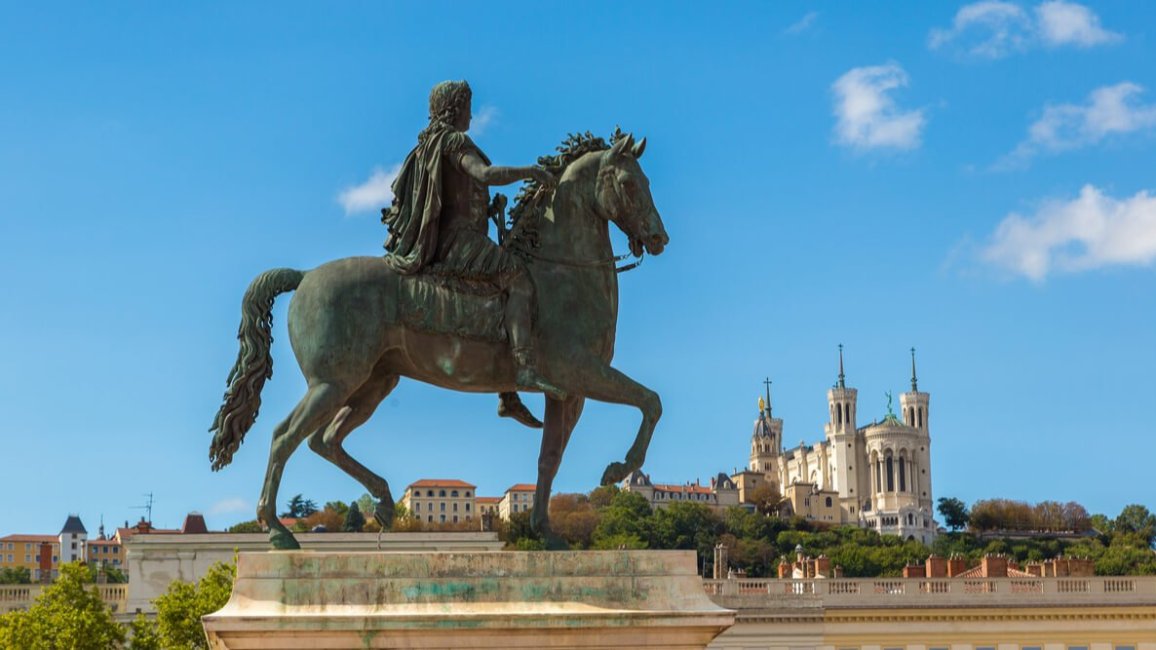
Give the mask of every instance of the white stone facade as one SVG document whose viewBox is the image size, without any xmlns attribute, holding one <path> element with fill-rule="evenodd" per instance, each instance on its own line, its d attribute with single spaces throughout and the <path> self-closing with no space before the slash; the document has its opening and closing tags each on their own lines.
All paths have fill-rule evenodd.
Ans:
<svg viewBox="0 0 1156 650">
<path fill-rule="evenodd" d="M 900 394 L 900 417 L 890 412 L 882 420 L 861 426 L 857 424 L 857 389 L 845 386 L 841 351 L 839 381 L 828 391 L 829 417 L 823 440 L 813 445 L 802 444 L 792 449 L 783 449 L 783 420 L 773 417 L 769 403 L 761 410 L 754 427 L 748 470 L 733 476 L 746 502 L 748 493 L 762 481 L 776 487 L 784 498 L 784 509 L 790 513 L 833 524 L 850 524 L 929 543 L 936 534 L 930 455 L 929 416 L 929 394 L 918 390 L 913 357 L 911 391 Z"/>
</svg>

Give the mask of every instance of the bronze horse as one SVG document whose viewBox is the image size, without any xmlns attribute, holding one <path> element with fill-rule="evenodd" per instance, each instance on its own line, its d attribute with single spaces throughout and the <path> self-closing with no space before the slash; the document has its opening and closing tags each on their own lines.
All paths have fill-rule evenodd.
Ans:
<svg viewBox="0 0 1156 650">
<path fill-rule="evenodd" d="M 286 462 L 302 441 L 361 483 L 379 501 L 374 516 L 386 527 L 393 519 L 394 504 L 388 483 L 349 455 L 341 442 L 369 417 L 403 376 L 452 390 L 491 393 L 514 390 L 515 367 L 507 343 L 413 330 L 399 318 L 398 283 L 411 281 L 392 272 L 379 257 L 357 257 L 335 260 L 310 271 L 272 269 L 253 280 L 243 299 L 239 355 L 227 381 L 226 399 L 214 422 L 210 458 L 214 471 L 227 465 L 256 418 L 263 384 L 271 375 L 271 309 L 276 295 L 296 289 L 288 310 L 288 328 L 293 350 L 309 386 L 306 395 L 273 431 L 269 461 L 257 511 L 275 548 L 299 548 L 296 539 L 279 521 L 275 510 L 279 485 Z M 566 394 L 565 400 L 547 396 L 532 524 L 551 547 L 561 544 L 549 528 L 548 506 L 552 483 L 569 439 L 587 399 L 634 406 L 642 412 L 642 423 L 624 462 L 612 462 L 603 473 L 602 484 L 616 483 L 642 465 L 661 410 L 659 395 L 612 367 L 618 307 L 618 290 L 608 224 L 612 222 L 628 236 L 633 253 L 660 254 L 669 241 L 639 162 L 646 140 L 635 143 L 632 136 L 622 134 L 610 147 L 601 141 L 571 154 L 552 193 L 542 190 L 537 207 L 524 210 L 511 235 L 530 228 L 537 233 L 537 247 L 525 246 L 529 270 L 538 289 L 538 363 Z"/>
</svg>

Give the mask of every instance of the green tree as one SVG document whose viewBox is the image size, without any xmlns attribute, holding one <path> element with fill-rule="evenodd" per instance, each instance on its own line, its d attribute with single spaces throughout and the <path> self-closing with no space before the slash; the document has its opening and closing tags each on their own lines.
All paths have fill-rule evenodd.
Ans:
<svg viewBox="0 0 1156 650">
<path fill-rule="evenodd" d="M 365 518 L 362 513 L 358 502 L 356 500 L 348 507 L 343 524 L 342 530 L 346 532 L 361 532 L 365 526 L 366 522 Z"/>
<path fill-rule="evenodd" d="M 1151 546 L 1156 535 L 1156 517 L 1144 505 L 1132 504 L 1124 508 L 1114 522 L 1114 529 L 1118 532 L 1135 533 L 1145 540 L 1147 546 Z"/>
<path fill-rule="evenodd" d="M 31 571 L 26 567 L 5 567 L 0 569 L 0 584 L 31 584 Z"/>
<path fill-rule="evenodd" d="M 304 499 L 303 494 L 297 494 L 291 498 L 287 504 L 287 511 L 279 515 L 282 517 L 301 519 L 313 514 L 318 511 L 315 501 Z"/>
<path fill-rule="evenodd" d="M 722 521 L 710 508 L 703 504 L 683 501 L 674 503 L 653 513 L 651 529 L 651 547 L 665 549 L 696 550 L 701 558 L 710 556 L 719 536 L 723 531 Z"/>
<path fill-rule="evenodd" d="M 227 529 L 227 532 L 232 533 L 259 533 L 264 532 L 261 523 L 254 519 L 237 523 Z"/>
<path fill-rule="evenodd" d="M 770 483 L 766 483 L 753 490 L 749 497 L 749 501 L 754 504 L 757 511 L 766 516 L 778 516 L 784 499 L 776 487 Z"/>
<path fill-rule="evenodd" d="M 114 619 L 111 612 L 101 599 L 98 591 L 91 583 L 91 571 L 81 563 L 71 563 L 61 566 L 59 579 L 44 590 L 30 609 L 0 615 L 0 648 L 18 648 L 22 650 L 54 650 L 60 648 L 75 650 L 106 650 L 120 648 L 125 640 L 125 631 Z"/>
<path fill-rule="evenodd" d="M 592 535 L 595 548 L 616 548 L 624 544 L 635 544 L 648 541 L 650 536 L 651 508 L 646 498 L 636 492 L 619 491 L 601 511 L 601 518 Z M 637 546 L 628 546 L 628 548 L 637 548 Z"/>
<path fill-rule="evenodd" d="M 201 622 L 202 616 L 221 609 L 228 602 L 235 576 L 235 564 L 216 563 L 210 567 L 207 573 L 196 584 L 180 581 L 172 582 L 167 591 L 154 601 L 158 614 L 151 630 L 146 620 L 139 623 L 140 630 L 144 630 L 147 639 L 155 638 L 160 648 L 205 649 L 209 647 Z M 134 635 L 138 632 L 138 622 L 134 621 L 133 627 Z"/>
<path fill-rule="evenodd" d="M 142 613 L 138 613 L 129 626 L 130 634 L 129 650 L 163 650 L 155 622 L 151 620 Z"/>
<path fill-rule="evenodd" d="M 363 495 L 357 499 L 357 503 L 363 515 L 371 515 L 375 512 L 377 505 L 377 501 L 368 493 L 363 493 Z M 395 504 L 395 508 L 401 505 L 402 504 Z"/>
<path fill-rule="evenodd" d="M 957 531 L 967 526 L 969 518 L 969 513 L 966 505 L 962 500 L 953 497 L 949 498 L 945 497 L 940 497 L 938 501 L 937 509 L 943 518 L 945 525 L 955 531 Z"/>
</svg>

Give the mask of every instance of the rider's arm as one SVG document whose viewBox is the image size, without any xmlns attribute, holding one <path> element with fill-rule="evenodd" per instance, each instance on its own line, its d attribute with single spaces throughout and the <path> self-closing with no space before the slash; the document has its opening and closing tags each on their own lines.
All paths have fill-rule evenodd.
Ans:
<svg viewBox="0 0 1156 650">
<path fill-rule="evenodd" d="M 459 161 L 461 168 L 476 181 L 487 186 L 498 186 L 507 185 L 522 180 L 533 179 L 545 185 L 554 185 L 553 175 L 539 167 L 514 167 L 489 165 L 474 151 L 466 151 L 461 154 Z"/>
</svg>

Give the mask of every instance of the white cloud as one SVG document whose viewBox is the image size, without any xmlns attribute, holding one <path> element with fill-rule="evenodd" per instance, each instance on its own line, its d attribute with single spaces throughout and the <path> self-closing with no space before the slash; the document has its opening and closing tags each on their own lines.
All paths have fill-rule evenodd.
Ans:
<svg viewBox="0 0 1156 650">
<path fill-rule="evenodd" d="M 1138 98 L 1144 88 L 1128 81 L 1110 86 L 1106 86 L 1093 90 L 1085 103 L 1050 105 L 1045 107 L 1040 117 L 1029 126 L 1027 138 L 994 166 L 998 169 L 1022 167 L 1034 156 L 1040 153 L 1055 153 L 1098 144 L 1110 136 L 1156 129 L 1156 105 L 1139 103 Z"/>
<path fill-rule="evenodd" d="M 983 0 L 961 7 L 957 12 L 949 29 L 931 29 L 928 40 L 929 49 L 949 49 L 962 57 L 996 59 L 1042 45 L 1047 47 L 1076 46 L 1085 48 L 1119 41 L 1123 39 L 1122 35 L 1103 29 L 1098 15 L 1086 6 L 1065 0 L 1048 0 L 1036 6 L 1033 13 L 1027 12 L 1019 5 L 1001 0 Z"/>
<path fill-rule="evenodd" d="M 889 63 L 879 66 L 853 68 L 834 82 L 832 89 L 835 95 L 834 111 L 837 121 L 834 128 L 836 142 L 861 150 L 886 148 L 901 149 L 915 149 L 921 144 L 921 133 L 926 121 L 922 110 L 903 110 L 898 108 L 888 92 L 908 85 L 908 76 L 898 64 Z"/>
<path fill-rule="evenodd" d="M 783 30 L 784 34 L 794 35 L 804 32 L 812 26 L 818 17 L 818 12 L 811 11 L 807 13 L 799 20 Z"/>
<path fill-rule="evenodd" d="M 249 502 L 239 497 L 231 497 L 219 501 L 211 506 L 207 513 L 211 515 L 219 515 L 250 511 L 252 508 Z"/>
<path fill-rule="evenodd" d="M 1033 23 L 1026 12 L 1018 5 L 997 0 L 985 0 L 960 7 L 954 18 L 950 29 L 933 29 L 929 36 L 929 47 L 934 50 L 952 45 L 965 55 L 983 58 L 1000 58 L 1013 51 L 1023 49 L 1030 38 Z"/>
<path fill-rule="evenodd" d="M 1079 4 L 1062 0 L 1051 0 L 1036 6 L 1039 34 L 1044 43 L 1051 46 L 1073 45 L 1085 48 L 1122 40 L 1122 35 L 1102 29 L 1098 16 L 1088 8 Z"/>
<path fill-rule="evenodd" d="M 389 206 L 393 198 L 392 185 L 401 167 L 400 163 L 391 167 L 388 171 L 376 166 L 368 179 L 361 184 L 343 189 L 337 196 L 337 200 L 343 207 L 347 215 L 371 211 L 376 211 Z"/>
<path fill-rule="evenodd" d="M 473 115 L 469 131 L 470 135 L 474 137 L 480 137 L 486 130 L 490 126 L 495 123 L 498 116 L 498 112 L 497 108 L 491 105 L 485 105 L 480 108 L 476 115 Z"/>
<path fill-rule="evenodd" d="M 1091 184 L 1082 188 L 1078 197 L 1070 201 L 1054 200 L 1043 203 L 1033 215 L 1009 214 L 997 227 L 988 245 L 980 253 L 984 261 L 1041 283 L 1052 272 L 1077 272 L 1112 266 L 1136 266 L 1149 265 L 1156 261 L 1156 198 L 1143 191 L 1123 200 L 1110 197 Z"/>
</svg>

